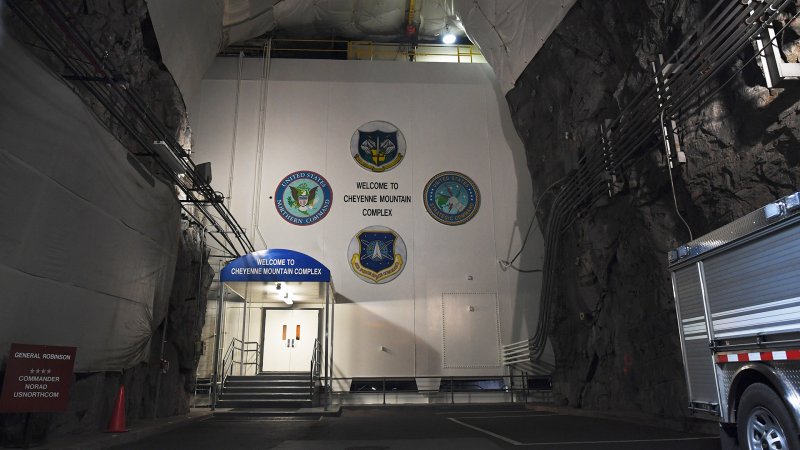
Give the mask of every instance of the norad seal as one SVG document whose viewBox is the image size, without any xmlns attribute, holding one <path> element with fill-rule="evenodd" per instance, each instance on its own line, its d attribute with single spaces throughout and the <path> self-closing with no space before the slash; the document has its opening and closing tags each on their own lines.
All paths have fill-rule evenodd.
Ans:
<svg viewBox="0 0 800 450">
<path fill-rule="evenodd" d="M 401 131 L 390 123 L 383 121 L 371 121 L 358 128 L 352 136 L 350 145 L 352 158 L 362 167 L 373 172 L 383 172 L 388 171 L 400 164 L 404 157 L 406 150 L 406 141 Z"/>
<path fill-rule="evenodd" d="M 403 270 L 406 263 L 407 251 L 403 239 L 395 232 L 389 228 L 380 226 L 371 226 L 361 230 L 352 239 L 348 248 L 348 259 L 353 272 L 361 279 L 369 283 L 378 284 L 386 283 L 396 278 Z"/>
<path fill-rule="evenodd" d="M 456 172 L 443 172 L 434 176 L 426 185 L 424 189 L 425 209 L 438 222 L 451 226 L 464 224 L 474 217 L 478 211 L 480 204 L 480 193 L 475 183 L 466 175 Z"/>
<path fill-rule="evenodd" d="M 298 171 L 288 175 L 282 179 L 276 190 L 274 198 L 276 208 L 281 217 L 289 223 L 302 226 L 313 224 L 323 219 L 330 211 L 333 199 L 331 186 L 323 176 L 311 171 Z"/>
</svg>

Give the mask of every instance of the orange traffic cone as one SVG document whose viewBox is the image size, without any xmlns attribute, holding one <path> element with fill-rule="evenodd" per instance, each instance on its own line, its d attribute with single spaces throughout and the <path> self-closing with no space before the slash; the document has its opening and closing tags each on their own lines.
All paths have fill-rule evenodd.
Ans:
<svg viewBox="0 0 800 450">
<path fill-rule="evenodd" d="M 114 407 L 112 411 L 112 415 L 107 432 L 112 433 L 116 433 L 127 432 L 125 410 L 125 394 L 124 385 L 121 385 L 116 398 Z"/>
</svg>

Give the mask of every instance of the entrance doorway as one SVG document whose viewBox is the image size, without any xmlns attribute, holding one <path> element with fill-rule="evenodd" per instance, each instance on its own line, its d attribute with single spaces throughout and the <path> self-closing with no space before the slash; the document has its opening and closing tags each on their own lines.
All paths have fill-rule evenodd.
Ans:
<svg viewBox="0 0 800 450">
<path fill-rule="evenodd" d="M 262 371 L 271 372 L 308 372 L 315 347 L 315 341 L 319 338 L 320 309 L 297 309 L 293 310 L 279 309 L 265 309 L 263 350 L 262 359 Z"/>
</svg>

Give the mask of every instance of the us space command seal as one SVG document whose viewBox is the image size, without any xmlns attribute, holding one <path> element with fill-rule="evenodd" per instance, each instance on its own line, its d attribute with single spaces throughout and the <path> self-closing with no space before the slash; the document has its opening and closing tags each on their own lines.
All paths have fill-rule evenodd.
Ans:
<svg viewBox="0 0 800 450">
<path fill-rule="evenodd" d="M 313 224 L 323 219 L 331 209 L 332 199 L 332 189 L 326 179 L 317 173 L 310 171 L 298 171 L 286 176 L 277 187 L 274 198 L 276 209 L 283 219 L 292 224 L 304 226 Z"/>
<path fill-rule="evenodd" d="M 426 185 L 424 189 L 425 207 L 428 213 L 438 222 L 451 226 L 464 224 L 474 217 L 480 207 L 480 193 L 475 183 L 467 176 L 457 172 L 443 172 L 434 176 Z"/>
<path fill-rule="evenodd" d="M 353 272 L 361 279 L 369 283 L 382 284 L 394 280 L 405 268 L 407 252 L 403 239 L 395 232 L 387 227 L 377 226 L 372 226 L 363 229 L 354 236 L 348 248 L 348 259 Z"/>
<path fill-rule="evenodd" d="M 406 150 L 406 141 L 401 131 L 390 123 L 383 121 L 372 121 L 363 125 L 356 130 L 351 139 L 351 154 L 355 161 L 362 167 L 373 172 L 384 172 L 393 169 L 403 160 Z"/>
</svg>

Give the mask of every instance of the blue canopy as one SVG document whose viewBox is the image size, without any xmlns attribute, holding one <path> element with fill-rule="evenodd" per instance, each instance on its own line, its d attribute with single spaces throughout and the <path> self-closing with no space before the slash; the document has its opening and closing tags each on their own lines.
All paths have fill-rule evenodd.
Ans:
<svg viewBox="0 0 800 450">
<path fill-rule="evenodd" d="M 268 249 L 241 256 L 224 267 L 221 274 L 221 281 L 226 282 L 330 282 L 330 270 L 314 258 L 302 253 L 286 249 Z"/>
</svg>

